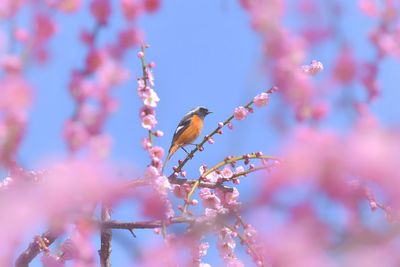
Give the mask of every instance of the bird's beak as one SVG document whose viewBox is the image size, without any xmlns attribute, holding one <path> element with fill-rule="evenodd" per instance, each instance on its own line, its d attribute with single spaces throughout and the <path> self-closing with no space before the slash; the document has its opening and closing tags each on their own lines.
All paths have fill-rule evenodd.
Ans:
<svg viewBox="0 0 400 267">
<path fill-rule="evenodd" d="M 214 112 L 208 111 L 207 110 L 207 115 L 211 114 L 212 113 Z"/>
</svg>

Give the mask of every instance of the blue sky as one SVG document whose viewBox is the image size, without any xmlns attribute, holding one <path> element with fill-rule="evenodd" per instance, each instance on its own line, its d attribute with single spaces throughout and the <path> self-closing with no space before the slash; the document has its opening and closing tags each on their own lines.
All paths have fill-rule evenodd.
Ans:
<svg viewBox="0 0 400 267">
<path fill-rule="evenodd" d="M 161 10 L 153 15 L 147 15 L 138 23 L 151 47 L 145 57 L 156 62 L 155 74 L 156 90 L 161 99 L 157 110 L 158 126 L 166 135 L 156 140 L 156 144 L 168 149 L 175 127 L 183 115 L 194 106 L 205 105 L 215 113 L 206 118 L 204 133 L 209 132 L 230 115 L 236 106 L 247 103 L 253 96 L 271 86 L 262 68 L 261 42 L 259 36 L 250 29 L 248 17 L 235 0 L 203 1 L 164 1 Z M 32 66 L 25 72 L 35 87 L 35 103 L 31 112 L 28 133 L 20 152 L 20 160 L 30 168 L 35 168 L 48 158 L 65 156 L 66 151 L 62 139 L 63 122 L 72 114 L 73 104 L 67 90 L 67 86 L 71 69 L 82 66 L 86 50 L 78 40 L 81 27 L 91 29 L 94 23 L 85 6 L 77 15 L 54 14 L 54 18 L 59 22 L 57 36 L 49 43 L 53 59 L 45 66 Z M 258 110 L 245 121 L 235 122 L 233 131 L 228 130 L 221 136 L 215 136 L 215 145 L 209 145 L 188 164 L 186 170 L 192 176 L 197 175 L 200 162 L 211 165 L 231 154 L 240 154 L 261 150 L 266 154 L 275 154 L 283 137 L 269 124 L 275 108 L 286 109 L 274 94 L 270 106 Z M 138 114 L 140 102 L 136 94 L 136 78 L 140 73 L 140 65 L 136 55 L 137 51 L 131 51 L 125 63 L 132 72 L 132 78 L 124 85 L 113 91 L 120 104 L 119 111 L 107 122 L 106 131 L 114 137 L 114 144 L 111 160 L 120 166 L 135 169 L 139 173 L 147 164 L 148 158 L 140 146 L 140 139 L 147 134 L 140 126 Z M 384 90 L 381 98 L 372 108 L 381 118 L 385 125 L 398 125 L 400 114 L 397 102 L 400 97 L 400 92 L 395 86 L 400 84 L 399 65 L 395 60 L 385 60 L 379 77 Z M 374 52 L 366 43 L 367 30 L 373 23 L 357 13 L 355 1 L 340 1 L 347 4 L 343 21 L 338 21 L 344 36 L 351 39 L 359 57 L 371 58 Z M 116 30 L 122 28 L 123 20 L 119 12 L 115 12 L 108 27 L 100 33 L 100 45 L 109 42 Z M 113 260 L 116 266 L 126 266 L 129 253 L 121 248 L 123 243 L 118 241 L 114 243 Z M 310 59 L 331 60 L 337 51 L 333 45 L 316 50 Z M 137 231 L 138 239 L 132 240 L 129 233 L 116 233 L 117 238 L 123 239 L 131 246 L 137 246 L 152 234 Z M 348 113 L 341 113 L 340 117 L 332 116 L 325 127 L 342 129 L 348 125 Z M 123 208 L 116 211 L 115 218 L 130 220 L 138 219 L 126 216 L 134 214 L 135 208 L 126 203 Z M 244 201 L 255 185 L 246 180 L 242 185 Z M 180 150 L 170 162 L 170 166 L 184 155 Z M 295 27 L 298 21 L 288 16 L 287 24 Z M 23 24 L 26 17 L 21 15 L 20 19 Z M 297 1 L 287 1 L 289 6 Z M 325 64 L 327 69 L 332 67 Z"/>
</svg>

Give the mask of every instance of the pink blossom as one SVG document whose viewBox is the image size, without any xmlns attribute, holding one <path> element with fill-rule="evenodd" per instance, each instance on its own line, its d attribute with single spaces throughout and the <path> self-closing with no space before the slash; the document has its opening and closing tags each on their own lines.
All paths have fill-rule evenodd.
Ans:
<svg viewBox="0 0 400 267">
<path fill-rule="evenodd" d="M 235 108 L 234 113 L 234 118 L 237 120 L 243 120 L 247 117 L 248 113 L 248 110 L 242 106 Z"/>
<path fill-rule="evenodd" d="M 81 0 L 61 0 L 59 3 L 59 4 L 58 8 L 63 11 L 68 13 L 72 13 L 77 11 L 81 6 Z"/>
<path fill-rule="evenodd" d="M 329 107 L 327 103 L 325 102 L 320 102 L 314 105 L 313 105 L 311 113 L 312 113 L 312 118 L 316 120 L 320 120 L 324 118 L 329 112 Z"/>
<path fill-rule="evenodd" d="M 148 92 L 152 89 L 149 87 L 144 86 L 144 81 L 142 79 L 138 79 L 138 86 L 137 90 L 138 96 L 143 100 L 147 98 L 150 93 Z"/>
<path fill-rule="evenodd" d="M 236 267 L 240 267 L 244 266 L 237 258 L 234 252 L 234 251 L 236 247 L 236 243 L 234 237 L 234 233 L 228 228 L 225 227 L 220 230 L 218 237 L 218 240 L 217 247 L 220 255 L 223 259 L 226 265 L 229 266 Z"/>
<path fill-rule="evenodd" d="M 137 57 L 140 59 L 144 58 L 144 52 L 143 51 L 139 51 L 137 54 Z"/>
<path fill-rule="evenodd" d="M 153 166 L 148 166 L 145 171 L 144 174 L 144 178 L 147 179 L 154 180 L 158 178 L 159 176 L 160 178 L 160 173 L 158 169 Z"/>
<path fill-rule="evenodd" d="M 100 25 L 106 25 L 110 16 L 111 12 L 111 8 L 110 1 L 108 0 L 92 0 L 91 4 L 90 5 L 90 10 L 92 14 Z"/>
<path fill-rule="evenodd" d="M 176 197 L 179 198 L 183 199 L 186 198 L 187 193 L 186 188 L 185 186 L 181 185 L 173 185 L 173 192 Z"/>
<path fill-rule="evenodd" d="M 199 168 L 200 175 L 202 175 L 206 172 L 207 168 L 206 165 L 201 165 Z"/>
<path fill-rule="evenodd" d="M 157 121 L 154 115 L 150 114 L 145 116 L 142 119 L 142 127 L 148 130 L 150 130 L 154 128 L 157 124 Z"/>
<path fill-rule="evenodd" d="M 149 139 L 147 138 L 143 138 L 141 144 L 143 149 L 145 150 L 149 150 L 152 146 L 152 145 Z"/>
<path fill-rule="evenodd" d="M 100 84 L 100 86 L 106 87 L 110 87 L 119 85 L 124 82 L 129 78 L 130 74 L 128 70 L 123 67 L 120 63 L 111 58 L 111 56 L 103 54 L 102 57 L 101 63 L 98 69 L 97 68 L 96 76 Z"/>
<path fill-rule="evenodd" d="M 157 130 L 154 132 L 154 136 L 158 137 L 162 137 L 164 134 L 161 130 Z"/>
<path fill-rule="evenodd" d="M 225 166 L 221 173 L 222 177 L 226 179 L 230 179 L 233 175 L 233 173 L 231 169 L 232 168 L 230 168 L 226 166 Z"/>
<path fill-rule="evenodd" d="M 303 72 L 310 75 L 315 75 L 323 70 L 323 64 L 320 62 L 316 60 L 312 60 L 311 64 L 307 65 L 303 65 L 302 68 Z"/>
<path fill-rule="evenodd" d="M 155 186 L 156 184 L 157 189 L 161 194 L 165 194 L 165 196 L 168 190 L 169 192 L 172 188 L 172 187 L 168 179 L 165 175 L 160 175 L 162 176 L 158 176 L 155 181 Z"/>
<path fill-rule="evenodd" d="M 144 6 L 145 10 L 149 12 L 153 12 L 157 11 L 160 7 L 161 3 L 161 0 L 144 0 Z"/>
<path fill-rule="evenodd" d="M 23 28 L 16 28 L 14 32 L 14 35 L 16 39 L 17 40 L 22 43 L 23 43 L 27 42 L 30 38 L 30 35 L 28 31 Z"/>
<path fill-rule="evenodd" d="M 61 267 L 65 266 L 65 265 L 63 261 L 59 256 L 48 253 L 44 253 L 41 257 L 41 261 L 44 267 Z"/>
<path fill-rule="evenodd" d="M 24 118 L 27 114 L 27 109 L 30 107 L 32 99 L 32 89 L 28 83 L 19 75 L 7 75 L 2 79 L 0 81 L 0 111 L 8 112 L 16 116 Z"/>
<path fill-rule="evenodd" d="M 215 171 L 210 173 L 205 177 L 203 177 L 204 179 L 204 181 L 214 183 L 218 182 L 218 181 L 220 177 Z"/>
<path fill-rule="evenodd" d="M 150 86 L 154 86 L 155 85 L 154 80 L 155 80 L 152 70 L 150 68 L 146 68 L 146 73 L 148 81 L 150 85 Z"/>
<path fill-rule="evenodd" d="M 363 70 L 361 80 L 367 91 L 369 100 L 373 100 L 378 96 L 379 96 L 380 91 L 380 87 L 378 84 L 377 80 L 377 76 L 378 70 L 376 65 L 372 63 L 365 63 L 363 66 Z"/>
<path fill-rule="evenodd" d="M 89 139 L 89 134 L 85 128 L 81 123 L 74 121 L 70 120 L 65 123 L 63 132 L 64 140 L 65 138 L 67 144 L 70 151 L 75 151 L 84 145 Z"/>
<path fill-rule="evenodd" d="M 217 209 L 215 210 L 217 210 L 221 208 L 221 202 L 219 198 L 214 194 L 211 192 L 209 188 L 202 188 L 199 193 L 199 195 L 202 200 L 203 205 L 207 208 Z"/>
<path fill-rule="evenodd" d="M 13 55 L 7 55 L 1 58 L 1 65 L 5 71 L 9 72 L 10 73 L 17 73 L 21 71 L 23 62 L 22 62 L 20 57 Z"/>
<path fill-rule="evenodd" d="M 240 194 L 236 187 L 234 187 L 232 192 L 226 192 L 216 191 L 218 195 L 224 204 L 225 205 L 233 207 L 240 205 L 240 201 L 239 203 L 238 200 Z"/>
<path fill-rule="evenodd" d="M 197 251 L 194 252 L 193 264 L 197 266 L 202 266 L 204 266 L 204 264 L 202 265 L 201 260 L 201 258 L 207 255 L 207 251 L 209 248 L 209 244 L 206 242 L 199 244 L 198 248 L 193 248 Z"/>
<path fill-rule="evenodd" d="M 0 18 L 8 18 L 15 15 L 17 12 L 25 2 L 24 0 L 15 1 L 11 0 L 2 0 L 4 1 L 0 1 Z"/>
<path fill-rule="evenodd" d="M 74 259 L 74 263 L 76 263 L 79 267 L 79 264 L 83 264 L 91 266 L 94 266 L 95 262 L 94 254 L 91 252 L 95 249 L 90 241 L 91 233 L 96 229 L 90 226 L 84 225 L 78 225 L 72 234 L 70 238 L 63 242 L 60 248 L 63 254 L 63 260 L 69 260 Z"/>
<path fill-rule="evenodd" d="M 253 226 L 248 224 L 248 225 L 245 226 L 244 231 L 244 235 L 247 241 L 247 242 L 251 243 L 255 243 L 255 239 L 257 234 L 257 232 Z"/>
<path fill-rule="evenodd" d="M 358 3 L 360 10 L 365 14 L 371 17 L 376 17 L 379 13 L 378 7 L 376 6 L 376 2 L 373 0 L 359 0 Z"/>
<path fill-rule="evenodd" d="M 356 78 L 357 70 L 356 60 L 354 57 L 352 50 L 347 46 L 343 46 L 341 49 L 339 56 L 337 58 L 334 68 L 334 76 L 336 80 L 344 84 L 349 84 Z"/>
<path fill-rule="evenodd" d="M 147 93 L 145 94 L 144 105 L 155 108 L 160 100 L 157 94 L 153 89 L 149 89 Z"/>
<path fill-rule="evenodd" d="M 92 50 L 89 51 L 86 57 L 86 67 L 85 65 L 86 71 L 92 72 L 94 71 L 101 65 L 102 61 L 102 56 L 100 51 L 92 49 Z"/>
<path fill-rule="evenodd" d="M 5 189 L 12 183 L 13 179 L 11 177 L 8 177 L 4 178 L 4 179 L 0 181 L 0 190 Z"/>
<path fill-rule="evenodd" d="M 142 39 L 143 39 L 142 34 L 139 30 L 131 27 L 129 27 L 129 28 L 120 32 L 118 38 L 118 43 L 121 48 L 124 49 L 132 48 L 132 47 L 137 45 L 141 43 Z"/>
<path fill-rule="evenodd" d="M 142 10 L 142 6 L 136 1 L 138 0 L 121 0 L 121 8 L 124 15 L 125 19 L 130 20 L 135 20 L 141 12 Z"/>
<path fill-rule="evenodd" d="M 265 106 L 269 101 L 269 95 L 266 93 L 264 92 L 258 95 L 253 99 L 255 106 L 260 107 Z"/>
<path fill-rule="evenodd" d="M 42 14 L 38 13 L 35 17 L 34 24 L 35 29 L 34 31 L 35 35 L 34 36 L 37 41 L 42 42 L 47 40 L 51 37 L 53 36 L 57 29 L 56 25 L 49 15 Z"/>
<path fill-rule="evenodd" d="M 117 181 L 113 173 L 105 163 L 100 163 L 90 159 L 87 158 L 79 160 L 71 160 L 57 163 L 52 166 L 46 166 L 48 170 L 39 183 L 32 181 L 21 186 L 9 189 L 1 192 L 2 199 L 10 201 L 8 205 L 1 205 L 0 212 L 8 214 L 8 219 L 0 221 L 0 236 L 2 240 L 9 240 L 16 241 L 23 237 L 22 229 L 30 229 L 32 225 L 38 225 L 45 222 L 50 224 L 56 220 L 60 222 L 59 229 L 64 229 L 64 225 L 77 221 L 84 218 L 89 218 L 93 211 L 93 204 L 104 199 L 113 199 L 116 187 L 113 183 Z M 2 246 L 2 252 L 9 247 L 15 246 L 11 243 L 7 243 Z"/>
<path fill-rule="evenodd" d="M 151 159 L 156 159 L 160 161 L 160 159 L 161 161 L 164 155 L 164 151 L 163 148 L 158 146 L 151 147 L 149 151 Z"/>
<path fill-rule="evenodd" d="M 103 134 L 99 135 L 97 135 L 90 138 L 89 143 L 89 147 L 91 155 L 98 158 L 105 158 L 109 156 L 112 146 L 112 139 L 109 135 Z"/>
</svg>

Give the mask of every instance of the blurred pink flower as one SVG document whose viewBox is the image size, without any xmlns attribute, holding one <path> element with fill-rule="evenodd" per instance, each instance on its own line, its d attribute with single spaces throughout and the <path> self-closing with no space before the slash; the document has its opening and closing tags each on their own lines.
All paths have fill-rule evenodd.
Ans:
<svg viewBox="0 0 400 267">
<path fill-rule="evenodd" d="M 15 29 L 14 34 L 15 38 L 20 42 L 24 43 L 28 41 L 30 38 L 30 34 L 26 29 L 18 27 L 18 28 Z"/>
<path fill-rule="evenodd" d="M 118 38 L 118 44 L 120 48 L 124 49 L 128 49 L 138 45 L 142 42 L 143 36 L 141 35 L 143 35 L 139 30 L 135 28 L 129 27 L 129 28 L 120 32 Z"/>
<path fill-rule="evenodd" d="M 19 56 L 11 55 L 6 55 L 1 58 L 1 65 L 4 70 L 9 73 L 17 73 L 21 71 L 23 62 L 22 62 L 20 57 Z"/>
<path fill-rule="evenodd" d="M 69 120 L 65 123 L 63 131 L 63 136 L 68 146 L 69 150 L 73 152 L 81 148 L 89 139 L 89 134 L 85 128 L 81 123 L 71 120 Z"/>
<path fill-rule="evenodd" d="M 111 5 L 109 0 L 92 0 L 90 6 L 90 11 L 97 21 L 98 24 L 102 25 L 106 25 L 111 14 Z"/>
<path fill-rule="evenodd" d="M 248 113 L 248 110 L 242 106 L 235 108 L 234 113 L 234 118 L 237 120 L 243 120 L 247 117 Z"/>
<path fill-rule="evenodd" d="M 0 79 L 0 111 L 7 113 L 13 114 L 13 116 L 24 118 L 27 116 L 28 109 L 31 104 L 33 95 L 32 93 L 32 89 L 28 83 L 24 80 L 22 76 L 15 74 L 11 75 L 7 75 Z"/>
<path fill-rule="evenodd" d="M 89 144 L 90 154 L 95 157 L 100 159 L 103 158 L 107 158 L 109 155 L 111 151 L 112 145 L 112 137 L 106 134 L 102 134 L 100 135 L 92 136 L 89 141 Z"/>
<path fill-rule="evenodd" d="M 365 14 L 371 17 L 376 17 L 379 13 L 379 11 L 375 0 L 358 0 L 358 5 L 361 11 Z"/>
<path fill-rule="evenodd" d="M 152 160 L 155 159 L 159 160 L 160 161 L 161 161 L 164 155 L 164 151 L 162 147 L 156 146 L 149 148 L 149 150 L 150 156 Z"/>
<path fill-rule="evenodd" d="M 110 55 L 103 54 L 102 56 L 101 63 L 98 68 L 96 74 L 97 79 L 99 82 L 100 86 L 105 87 L 111 87 L 120 85 L 128 79 L 130 75 L 129 71 L 125 68 L 124 68 L 122 64 L 113 59 L 112 59 Z"/>
<path fill-rule="evenodd" d="M 54 35 L 57 29 L 55 22 L 54 22 L 49 15 L 39 13 L 35 16 L 34 25 L 34 35 L 31 37 L 34 37 L 38 42 L 42 42 L 47 40 Z"/>
<path fill-rule="evenodd" d="M 120 1 L 121 5 L 121 8 L 125 19 L 130 20 L 134 20 L 139 16 L 142 11 L 142 7 L 138 2 L 137 0 L 122 0 Z"/>
<path fill-rule="evenodd" d="M 236 243 L 234 237 L 235 237 L 235 233 L 227 227 L 223 227 L 219 232 L 217 244 L 217 247 L 220 255 L 224 261 L 226 265 L 226 266 L 237 267 L 244 267 L 243 263 L 239 260 L 238 259 L 234 251 L 236 247 Z"/>
<path fill-rule="evenodd" d="M 148 166 L 145 171 L 144 174 L 144 178 L 147 179 L 153 180 L 157 179 L 160 175 L 160 173 L 158 169 L 153 166 Z"/>
<path fill-rule="evenodd" d="M 144 0 L 143 6 L 144 4 L 144 9 L 148 12 L 154 12 L 158 10 L 160 8 L 161 4 L 161 0 Z"/>
<path fill-rule="evenodd" d="M 150 149 L 152 146 L 152 145 L 149 139 L 147 138 L 143 138 L 141 144 L 143 149 L 146 150 Z"/>
<path fill-rule="evenodd" d="M 17 11 L 21 8 L 21 6 L 25 4 L 26 1 L 24 0 L 19 0 L 15 1 L 11 0 L 4 0 L 0 1 L 0 18 L 8 18 L 15 15 Z"/>
<path fill-rule="evenodd" d="M 334 71 L 334 78 L 338 81 L 346 85 L 351 83 L 355 80 L 357 73 L 357 63 L 355 58 L 353 52 L 350 47 L 346 46 L 342 46 L 340 53 L 335 63 L 333 73 Z"/>
<path fill-rule="evenodd" d="M 68 13 L 72 13 L 77 11 L 81 6 L 81 4 L 82 0 L 60 0 L 58 4 L 58 8 L 63 11 Z"/>
</svg>

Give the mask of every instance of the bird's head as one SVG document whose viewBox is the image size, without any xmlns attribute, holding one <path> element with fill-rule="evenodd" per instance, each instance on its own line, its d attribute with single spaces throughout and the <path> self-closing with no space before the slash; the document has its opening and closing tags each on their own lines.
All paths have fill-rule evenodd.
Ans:
<svg viewBox="0 0 400 267">
<path fill-rule="evenodd" d="M 213 113 L 206 108 L 207 107 L 200 106 L 198 107 L 196 107 L 193 111 L 193 113 L 203 118 L 207 116 L 208 114 Z"/>
</svg>

